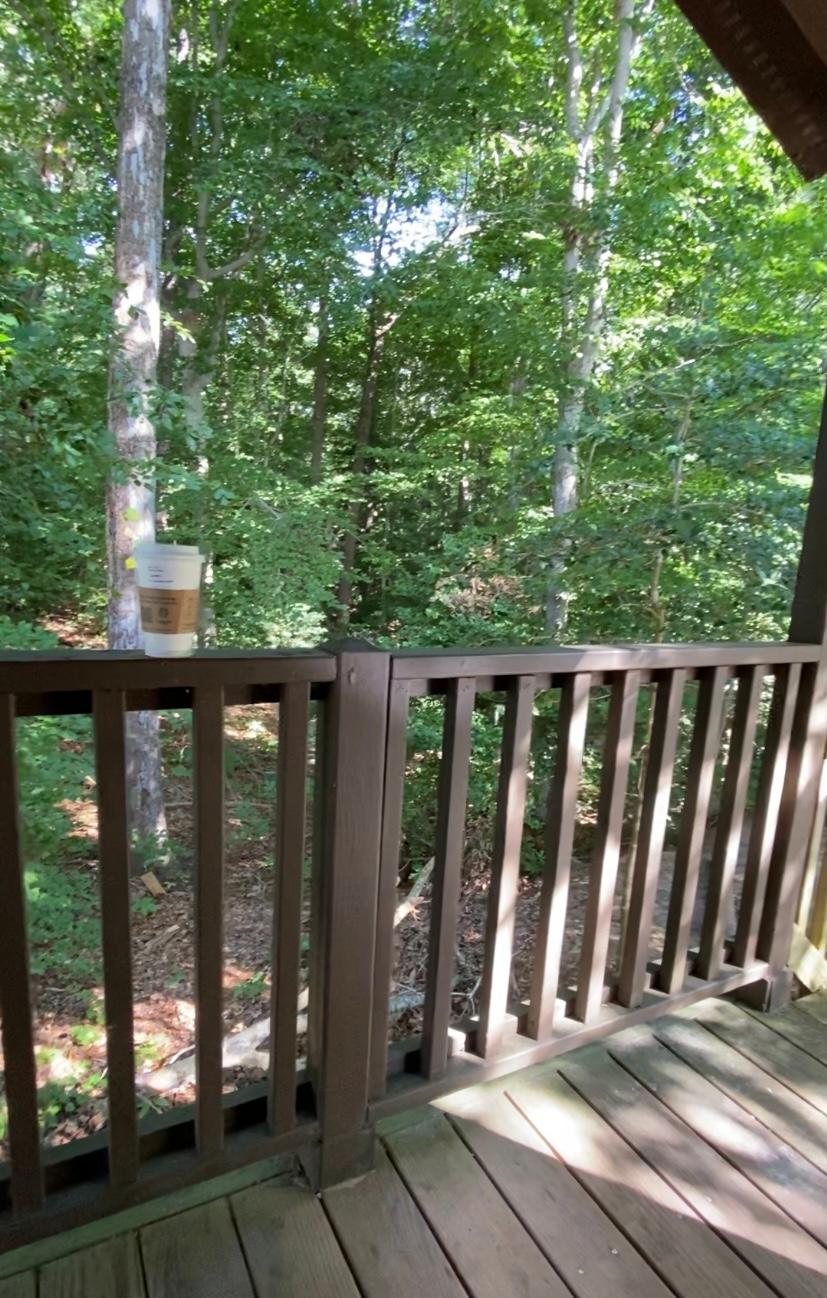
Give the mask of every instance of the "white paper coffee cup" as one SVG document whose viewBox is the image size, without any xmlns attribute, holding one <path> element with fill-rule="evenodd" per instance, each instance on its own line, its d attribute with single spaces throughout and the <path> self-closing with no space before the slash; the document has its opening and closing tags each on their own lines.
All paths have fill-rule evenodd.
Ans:
<svg viewBox="0 0 827 1298">
<path fill-rule="evenodd" d="M 142 542 L 135 549 L 138 590 L 146 654 L 150 656 L 171 657 L 187 656 L 194 651 L 199 617 L 199 601 L 201 574 L 204 559 L 196 546 Z"/>
</svg>

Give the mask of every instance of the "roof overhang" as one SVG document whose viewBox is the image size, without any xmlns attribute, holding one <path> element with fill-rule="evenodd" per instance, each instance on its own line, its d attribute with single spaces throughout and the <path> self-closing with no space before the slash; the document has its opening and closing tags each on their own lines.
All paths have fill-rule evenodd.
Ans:
<svg viewBox="0 0 827 1298">
<path fill-rule="evenodd" d="M 811 180 L 827 172 L 827 3 L 823 0 L 675 0 L 715 56 L 736 83 L 804 177 Z"/>
</svg>

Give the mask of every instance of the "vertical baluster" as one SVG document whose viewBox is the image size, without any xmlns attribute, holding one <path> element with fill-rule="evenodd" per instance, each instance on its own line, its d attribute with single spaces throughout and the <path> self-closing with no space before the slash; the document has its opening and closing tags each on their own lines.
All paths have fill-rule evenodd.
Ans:
<svg viewBox="0 0 827 1298">
<path fill-rule="evenodd" d="M 806 935 L 810 941 L 822 955 L 827 954 L 827 860 L 822 853 L 819 858 L 820 862 L 820 868 L 814 891 L 812 905 L 806 930 Z"/>
<path fill-rule="evenodd" d="M 690 931 L 697 890 L 702 852 L 717 755 L 720 741 L 726 669 L 717 667 L 706 672 L 701 680 L 688 768 L 686 797 L 681 820 L 659 980 L 660 989 L 670 994 L 681 991 L 685 979 Z"/>
<path fill-rule="evenodd" d="M 35 1211 L 43 1204 L 43 1193 L 29 973 L 26 919 L 18 817 L 18 786 L 15 747 L 15 708 L 13 695 L 3 694 L 0 698 L 0 883 L 3 905 L 3 934 L 0 943 L 0 1001 L 11 1172 L 12 1205 L 20 1213 Z"/>
<path fill-rule="evenodd" d="M 649 945 L 672 783 L 686 672 L 681 668 L 670 673 L 658 684 L 643 798 L 640 830 L 635 858 L 619 979 L 618 999 L 621 1004 L 632 1008 L 640 1005 L 643 998 Z"/>
<path fill-rule="evenodd" d="M 295 1126 L 297 1012 L 301 936 L 306 810 L 307 746 L 310 689 L 306 681 L 283 685 L 279 702 L 275 870 L 272 939 L 272 978 L 270 1024 L 270 1052 L 268 1104 L 270 1129 L 277 1135 Z"/>
<path fill-rule="evenodd" d="M 329 836 L 327 832 L 332 794 L 331 785 L 331 759 L 329 738 L 331 734 L 332 689 L 325 699 L 316 705 L 313 759 L 309 949 L 308 954 L 308 983 L 309 995 L 307 1029 L 307 1058 L 308 1074 L 315 1091 L 320 1087 L 323 1052 L 325 1011 L 324 996 L 325 958 L 327 937 L 324 898 L 324 884 L 329 854 Z"/>
<path fill-rule="evenodd" d="M 476 1046 L 478 1052 L 484 1059 L 496 1053 L 503 1039 L 510 982 L 514 926 L 519 880 L 519 872 L 535 687 L 534 676 L 518 677 L 509 687 L 500 763 L 498 799 L 494 838 L 480 1001 L 480 1015 Z"/>
<path fill-rule="evenodd" d="M 585 672 L 566 678 L 561 690 L 555 770 L 549 792 L 544 835 L 544 861 L 541 903 L 526 1032 L 532 1039 L 545 1039 L 550 1036 L 554 1018 L 568 902 L 572 851 L 589 700 L 590 676 Z"/>
<path fill-rule="evenodd" d="M 759 958 L 766 959 L 772 967 L 768 990 L 771 1005 L 789 999 L 789 981 L 782 976 L 789 960 L 796 906 L 816 807 L 827 732 L 827 656 L 816 663 L 808 663 L 803 668 L 794 712 L 788 761 L 786 766 L 775 837 L 768 870 L 765 899 L 756 948 Z"/>
<path fill-rule="evenodd" d="M 197 1139 L 199 1152 L 206 1156 L 215 1155 L 222 1149 L 224 1136 L 222 1093 L 224 799 L 223 688 L 217 685 L 207 685 L 194 690 L 193 722 L 196 831 L 196 1069 Z"/>
<path fill-rule="evenodd" d="M 438 1077 L 446 1068 L 451 1002 L 451 984 L 454 962 L 471 746 L 471 728 L 476 682 L 468 677 L 450 682 L 447 694 L 439 779 L 434 878 L 422 1047 L 422 1072 L 428 1078 Z"/>
<path fill-rule="evenodd" d="M 134 1181 L 139 1170 L 135 1078 L 130 898 L 130 866 L 124 696 L 121 691 L 94 691 L 93 702 L 97 796 L 102 939 L 107 1046 L 108 1127 L 110 1174 L 113 1185 L 122 1186 Z"/>
<path fill-rule="evenodd" d="M 601 1008 L 611 928 L 613 901 L 617 877 L 625 801 L 632 750 L 639 684 L 639 672 L 620 673 L 612 687 L 603 762 L 603 770 L 597 814 L 596 839 L 590 867 L 589 886 L 575 1002 L 575 1016 L 585 1022 L 591 1021 Z"/>
<path fill-rule="evenodd" d="M 735 940 L 731 958 L 733 963 L 742 967 L 749 965 L 755 958 L 759 927 L 788 756 L 793 717 L 801 673 L 801 664 L 778 665 L 775 670 L 775 681 L 745 867 Z"/>
<path fill-rule="evenodd" d="M 823 854 L 822 849 L 825 824 L 827 820 L 827 760 L 822 760 L 818 797 L 807 855 L 807 862 L 798 903 L 796 922 L 806 933 L 808 927 L 812 907 L 814 902 Z"/>
<path fill-rule="evenodd" d="M 409 703 L 409 681 L 391 681 L 389 688 L 388 722 L 385 766 L 377 916 L 377 925 L 371 1041 L 370 1093 L 372 1100 L 384 1095 L 387 1069 L 388 1005 L 393 964 L 394 942 L 394 921 L 402 820 Z"/>
<path fill-rule="evenodd" d="M 750 666 L 739 681 L 729 754 L 722 792 L 721 805 L 712 857 L 696 973 L 701 978 L 710 979 L 719 975 L 723 961 L 726 928 L 734 889 L 735 874 L 752 762 L 759 706 L 765 670 Z"/>
</svg>

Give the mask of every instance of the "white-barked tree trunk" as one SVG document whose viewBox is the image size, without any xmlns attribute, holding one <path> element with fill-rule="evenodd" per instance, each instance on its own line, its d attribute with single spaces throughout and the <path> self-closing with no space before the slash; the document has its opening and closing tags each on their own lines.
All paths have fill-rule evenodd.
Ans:
<svg viewBox="0 0 827 1298">
<path fill-rule="evenodd" d="M 169 0 L 124 0 L 117 181 L 118 209 L 115 248 L 114 343 L 110 367 L 108 420 L 116 460 L 107 490 L 108 640 L 111 649 L 137 649 L 143 645 L 133 554 L 137 542 L 155 539 L 154 464 L 157 446 L 152 414 L 160 339 L 159 273 L 162 241 L 167 69 L 169 30 Z M 127 756 L 132 831 L 139 844 L 166 836 L 161 779 L 158 719 L 154 712 L 132 712 L 127 716 Z"/>
<path fill-rule="evenodd" d="M 613 64 L 608 79 L 599 77 L 584 89 L 584 61 L 578 37 L 578 0 L 571 0 L 564 19 L 566 51 L 565 119 L 567 133 L 573 147 L 574 161 L 569 198 L 570 218 L 565 235 L 562 298 L 562 345 L 565 362 L 565 378 L 553 434 L 552 506 L 555 520 L 570 514 L 577 508 L 579 480 L 578 445 L 588 389 L 599 354 L 604 328 L 612 251 L 612 231 L 608 215 L 619 174 L 624 109 L 633 62 L 640 41 L 638 22 L 652 10 L 652 0 L 617 0 L 615 14 L 617 37 Z M 565 629 L 568 612 L 565 573 L 568 547 L 558 540 L 550 562 L 546 592 L 546 625 L 551 638 L 558 639 Z M 601 229 L 587 237 L 589 217 L 598 199 L 605 210 Z"/>
</svg>

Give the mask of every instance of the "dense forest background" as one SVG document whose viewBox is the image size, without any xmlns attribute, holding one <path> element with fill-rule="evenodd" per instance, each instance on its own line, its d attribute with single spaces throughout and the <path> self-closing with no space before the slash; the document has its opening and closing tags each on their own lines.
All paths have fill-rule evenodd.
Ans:
<svg viewBox="0 0 827 1298">
<path fill-rule="evenodd" d="M 619 52 L 612 5 L 449 0 L 300 3 L 204 0 L 174 6 L 169 77 L 160 374 L 155 403 L 158 536 L 201 544 L 211 555 L 208 640 L 223 644 L 309 644 L 345 628 L 394 645 L 783 635 L 816 426 L 825 315 L 823 185 L 805 185 L 671 2 L 638 6 L 619 126 L 607 103 Z M 0 610 L 14 622 L 101 633 L 106 607 L 104 487 L 116 460 L 107 427 L 107 370 L 111 346 L 120 14 L 116 0 L 5 0 L 0 4 L 2 431 Z M 576 459 L 576 495 L 560 500 L 562 441 Z"/>
</svg>

